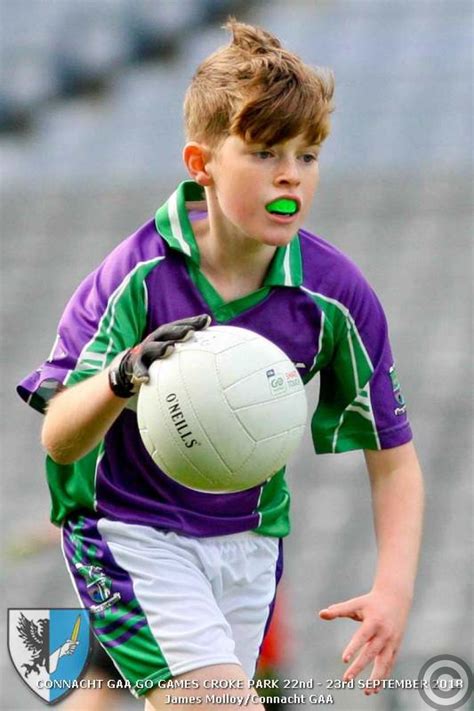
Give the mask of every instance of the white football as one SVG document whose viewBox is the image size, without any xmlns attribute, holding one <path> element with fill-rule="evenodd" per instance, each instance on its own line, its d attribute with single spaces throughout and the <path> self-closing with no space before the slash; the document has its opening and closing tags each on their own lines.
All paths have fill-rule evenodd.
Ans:
<svg viewBox="0 0 474 711">
<path fill-rule="evenodd" d="M 284 466 L 300 442 L 306 422 L 307 404 L 303 384 L 296 367 L 281 349 L 265 338 L 249 330 L 230 326 L 216 326 L 195 333 L 190 340 L 176 345 L 175 351 L 168 357 L 151 364 L 149 383 L 142 386 L 139 393 L 137 412 L 139 429 L 145 446 L 155 463 L 171 478 L 191 489 L 217 494 L 246 490 L 263 483 Z"/>
</svg>

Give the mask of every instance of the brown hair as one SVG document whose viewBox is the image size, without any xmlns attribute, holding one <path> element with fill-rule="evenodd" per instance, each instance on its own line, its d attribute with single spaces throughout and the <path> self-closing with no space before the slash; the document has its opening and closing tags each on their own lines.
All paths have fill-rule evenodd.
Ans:
<svg viewBox="0 0 474 711">
<path fill-rule="evenodd" d="M 306 65 L 298 56 L 282 48 L 279 39 L 265 30 L 242 23 L 230 18 L 225 27 L 232 32 L 232 40 L 229 45 L 219 49 L 204 60 L 197 69 L 186 93 L 184 105 L 186 139 L 216 144 L 228 135 L 237 135 L 246 141 L 271 145 L 303 134 L 310 144 L 321 144 L 330 132 L 330 114 L 333 110 L 334 77 L 330 70 Z"/>
</svg>

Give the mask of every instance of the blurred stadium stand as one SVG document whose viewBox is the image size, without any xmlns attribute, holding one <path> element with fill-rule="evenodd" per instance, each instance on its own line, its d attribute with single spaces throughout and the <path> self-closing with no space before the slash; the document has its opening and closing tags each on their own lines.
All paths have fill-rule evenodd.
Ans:
<svg viewBox="0 0 474 711">
<path fill-rule="evenodd" d="M 115 73 L 131 63 L 162 59 L 175 53 L 188 36 L 202 27 L 241 9 L 248 4 L 248 0 L 187 0 L 156 2 L 152 0 L 90 0 L 78 3 L 67 0 L 3 0 L 1 7 L 1 38 L 0 59 L 2 70 L 2 85 L 0 91 L 0 132 L 23 131 L 34 123 L 36 112 L 53 99 L 96 93 L 105 89 Z"/>
<path fill-rule="evenodd" d="M 38 438 L 40 419 L 16 398 L 13 385 L 49 353 L 60 311 L 76 285 L 116 243 L 149 218 L 185 173 L 180 163 L 182 96 L 198 61 L 227 40 L 219 25 L 229 12 L 276 32 L 288 47 L 300 53 L 308 62 L 334 68 L 337 86 L 333 133 L 321 154 L 322 182 L 308 226 L 346 251 L 362 268 L 383 301 L 391 326 L 392 340 L 427 481 L 427 523 L 417 598 L 396 676 L 415 679 L 423 663 L 436 654 L 455 654 L 472 664 L 472 433 L 472 405 L 468 384 L 471 371 L 470 270 L 472 223 L 472 3 L 465 0 L 312 0 L 241 2 L 201 0 L 141 1 L 5 0 L 1 1 L 1 43 L 0 144 L 2 171 L 2 361 L 9 369 L 1 384 L 4 407 L 3 481 L 4 607 L 50 607 L 76 604 L 58 552 L 49 548 L 24 558 L 19 555 L 33 529 L 47 519 L 48 499 Z M 368 487 L 360 454 L 314 458 L 308 436 L 289 473 L 293 491 L 294 529 L 286 544 L 286 575 L 297 656 L 287 676 L 323 680 L 341 676 L 340 653 L 353 628 L 351 622 L 320 623 L 314 613 L 325 605 L 366 591 L 375 560 Z M 389 692 L 367 701 L 357 692 L 335 692 L 337 711 L 427 709 L 416 692 Z M 17 677 L 7 657 L 2 660 L 3 699 L 0 706 L 8 711 L 43 708 Z M 125 699 L 123 709 L 141 707 Z M 5 641 L 5 615 L 0 626 Z"/>
</svg>

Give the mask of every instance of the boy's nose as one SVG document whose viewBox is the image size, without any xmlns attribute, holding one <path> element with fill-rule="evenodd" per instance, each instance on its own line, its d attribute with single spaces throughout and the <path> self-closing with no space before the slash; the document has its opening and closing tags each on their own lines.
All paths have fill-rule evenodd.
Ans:
<svg viewBox="0 0 474 711">
<path fill-rule="evenodd" d="M 288 161 L 277 171 L 275 178 L 275 185 L 299 185 L 300 181 L 300 177 L 298 167 L 295 163 Z"/>
</svg>

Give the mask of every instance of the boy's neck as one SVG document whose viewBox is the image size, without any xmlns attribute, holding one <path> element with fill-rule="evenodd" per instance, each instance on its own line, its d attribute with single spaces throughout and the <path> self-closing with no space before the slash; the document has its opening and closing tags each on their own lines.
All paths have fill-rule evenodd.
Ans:
<svg viewBox="0 0 474 711">
<path fill-rule="evenodd" d="M 201 261 L 201 270 L 213 285 L 221 296 L 227 301 L 244 296 L 255 291 L 262 286 L 267 271 L 276 250 L 276 246 L 266 245 L 240 234 L 217 216 L 212 214 L 212 209 L 209 205 L 208 217 L 193 222 L 193 229 L 199 249 Z"/>
</svg>

